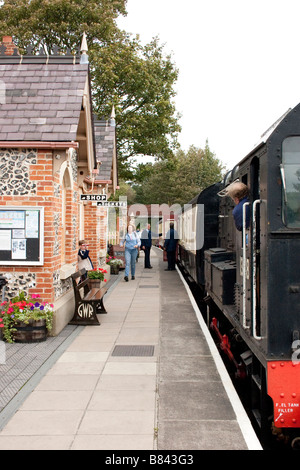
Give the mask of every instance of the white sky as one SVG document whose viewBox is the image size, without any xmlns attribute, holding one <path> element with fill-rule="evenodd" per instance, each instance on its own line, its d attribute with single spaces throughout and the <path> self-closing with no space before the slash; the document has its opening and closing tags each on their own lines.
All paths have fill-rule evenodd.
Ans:
<svg viewBox="0 0 300 470">
<path fill-rule="evenodd" d="M 286 111 L 300 102 L 300 0 L 128 0 L 127 8 L 128 16 L 117 21 L 120 27 L 130 33 L 140 34 L 141 43 L 146 43 L 158 35 L 161 43 L 165 43 L 165 53 L 173 53 L 173 60 L 179 70 L 179 79 L 176 85 L 177 95 L 175 100 L 177 111 L 183 114 L 180 123 L 183 129 L 178 139 L 184 151 L 191 145 L 203 148 L 207 138 L 211 149 L 229 170 L 249 153 L 264 131 L 268 128 Z"/>
</svg>

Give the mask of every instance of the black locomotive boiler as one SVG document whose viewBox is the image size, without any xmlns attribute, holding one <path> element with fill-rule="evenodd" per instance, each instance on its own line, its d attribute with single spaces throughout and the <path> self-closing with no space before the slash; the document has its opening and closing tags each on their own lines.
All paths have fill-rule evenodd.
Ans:
<svg viewBox="0 0 300 470">
<path fill-rule="evenodd" d="M 221 348 L 235 368 L 236 375 L 246 384 L 249 409 L 262 437 L 267 435 L 267 429 L 272 429 L 274 434 L 291 443 L 293 447 L 299 446 L 300 440 L 300 104 L 290 110 L 267 131 L 252 151 L 224 177 L 224 181 L 211 186 L 201 192 L 179 216 L 180 237 L 178 257 L 179 265 L 199 288 L 200 296 L 206 301 L 210 325 L 218 339 Z M 237 180 L 246 184 L 249 189 L 250 226 L 246 227 L 245 209 L 242 232 L 236 229 L 232 213 L 234 206 L 232 199 L 226 195 L 231 184 Z M 193 218 L 194 238 L 199 231 L 203 232 L 203 247 L 194 243 L 184 221 Z"/>
</svg>

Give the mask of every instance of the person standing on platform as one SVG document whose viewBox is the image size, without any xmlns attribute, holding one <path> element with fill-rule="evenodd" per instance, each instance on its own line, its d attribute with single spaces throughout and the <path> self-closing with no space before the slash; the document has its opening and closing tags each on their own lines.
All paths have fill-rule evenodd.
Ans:
<svg viewBox="0 0 300 470">
<path fill-rule="evenodd" d="M 79 241 L 78 262 L 78 268 L 79 270 L 84 269 L 86 269 L 86 271 L 92 270 L 94 269 L 93 264 L 89 256 L 89 248 L 88 250 L 89 245 L 87 244 L 86 240 L 81 240 Z M 83 277 L 82 275 L 82 280 L 85 280 L 87 277 L 87 272 Z"/>
<path fill-rule="evenodd" d="M 164 244 L 164 249 L 167 253 L 168 268 L 164 270 L 168 271 L 175 270 L 176 254 L 177 245 L 178 241 L 178 234 L 176 230 L 174 230 L 174 224 L 172 221 L 170 224 L 170 228 L 167 233 L 166 236 Z"/>
<path fill-rule="evenodd" d="M 144 268 L 148 269 L 152 269 L 152 267 L 150 263 L 150 252 L 152 244 L 151 226 L 152 225 L 148 224 L 146 229 L 143 230 L 141 238 L 141 246 L 145 253 Z"/>
<path fill-rule="evenodd" d="M 140 249 L 141 241 L 141 233 L 139 227 L 136 231 L 136 234 L 140 242 L 140 244 L 138 248 L 138 252 L 136 262 L 138 262 Z"/>
<path fill-rule="evenodd" d="M 136 259 L 138 251 L 138 247 L 139 247 L 141 243 L 132 225 L 127 226 L 127 232 L 122 241 L 121 239 L 120 246 L 123 246 L 125 243 L 125 275 L 124 279 L 127 283 L 129 279 L 129 273 L 131 269 L 132 280 L 136 279 L 135 278 Z"/>
</svg>

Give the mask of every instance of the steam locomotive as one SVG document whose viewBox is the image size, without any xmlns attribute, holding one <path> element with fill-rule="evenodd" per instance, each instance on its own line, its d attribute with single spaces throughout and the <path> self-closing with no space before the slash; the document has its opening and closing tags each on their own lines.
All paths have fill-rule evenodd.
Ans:
<svg viewBox="0 0 300 470">
<path fill-rule="evenodd" d="M 300 104 L 286 113 L 268 129 L 252 151 L 227 173 L 223 181 L 207 188 L 191 201 L 187 209 L 179 215 L 180 241 L 178 247 L 178 264 L 197 288 L 198 299 L 205 303 L 208 322 L 227 360 L 232 366 L 235 375 L 246 390 L 247 403 L 253 422 L 266 446 L 274 437 L 290 444 L 295 448 L 300 447 Z M 235 206 L 231 198 L 227 196 L 230 185 L 236 181 L 245 183 L 250 191 L 248 206 L 250 210 L 250 224 L 247 229 L 245 208 L 242 231 L 236 229 L 232 213 Z M 185 218 L 192 219 L 193 234 L 185 232 Z M 203 231 L 202 244 L 195 243 L 199 231 Z"/>
</svg>

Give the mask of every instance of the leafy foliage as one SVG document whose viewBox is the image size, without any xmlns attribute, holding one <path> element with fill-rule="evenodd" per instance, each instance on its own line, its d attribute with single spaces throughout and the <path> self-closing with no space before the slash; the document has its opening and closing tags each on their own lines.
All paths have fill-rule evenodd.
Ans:
<svg viewBox="0 0 300 470">
<path fill-rule="evenodd" d="M 44 319 L 46 322 L 46 326 L 49 331 L 53 328 L 52 327 L 54 308 L 53 304 L 51 304 L 37 300 L 40 296 L 38 294 L 29 296 L 22 290 L 18 295 L 8 302 L 5 301 L 1 303 L 0 317 L 0 326 L 3 330 L 3 335 L 6 341 L 10 343 L 14 342 L 14 334 L 18 321 L 27 324 L 32 320 L 37 320 Z"/>
<path fill-rule="evenodd" d="M 160 158 L 168 158 L 177 147 L 177 135 L 180 129 L 173 99 L 175 95 L 174 88 L 178 73 L 170 55 L 165 55 L 163 47 L 155 37 L 147 46 L 142 46 L 138 38 L 134 38 L 119 29 L 116 24 L 117 16 L 126 14 L 126 0 L 4 0 L 0 8 L 0 35 L 13 35 L 14 43 L 24 52 L 24 48 L 30 44 L 37 50 L 43 45 L 50 53 L 56 45 L 64 52 L 68 48 L 72 52 L 77 51 L 80 46 L 83 32 L 87 34 L 93 91 L 94 108 L 99 117 L 109 118 L 114 104 L 116 112 L 118 157 L 119 161 L 119 175 L 127 179 L 132 176 L 131 165 L 128 161 L 129 157 L 140 155 L 154 155 Z"/>
<path fill-rule="evenodd" d="M 116 110 L 118 153 L 121 168 L 129 157 L 140 155 L 154 155 L 159 158 L 168 158 L 177 147 L 177 135 L 180 130 L 178 122 L 179 116 L 175 114 L 175 106 L 171 99 L 175 96 L 173 87 L 178 75 L 178 71 L 174 66 L 170 56 L 164 56 L 163 47 L 159 45 L 157 37 L 151 43 L 143 47 L 137 39 L 131 39 L 125 35 L 119 35 L 119 41 L 104 45 L 100 44 L 95 45 L 92 54 L 94 89 L 94 98 L 98 115 L 108 115 L 113 103 Z"/>
<path fill-rule="evenodd" d="M 17 46 L 23 48 L 30 44 L 37 46 L 46 45 L 49 51 L 53 50 L 54 45 L 64 48 L 68 47 L 72 51 L 77 50 L 80 45 L 80 38 L 85 30 L 90 40 L 95 37 L 104 41 L 110 40 L 117 28 L 115 22 L 119 14 L 126 14 L 126 0 L 24 0 L 4 0 L 0 10 L 0 35 L 12 35 Z"/>
<path fill-rule="evenodd" d="M 88 279 L 95 279 L 99 280 L 104 281 L 106 282 L 105 275 L 107 272 L 105 269 L 101 268 L 91 270 L 87 272 Z"/>
<path fill-rule="evenodd" d="M 222 178 L 222 172 L 223 168 L 220 162 L 210 150 L 207 142 L 204 150 L 191 146 L 186 154 L 180 149 L 174 157 L 164 161 L 157 161 L 150 171 L 150 166 L 143 166 L 138 168 L 137 174 L 147 174 L 141 184 L 134 186 L 137 195 L 137 199 L 140 203 L 147 204 L 161 204 L 166 203 L 170 205 L 177 204 L 183 205 L 188 202 L 206 187 L 218 181 Z"/>
</svg>

